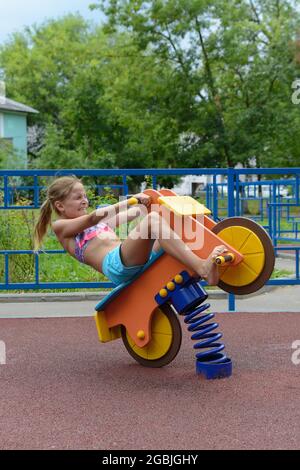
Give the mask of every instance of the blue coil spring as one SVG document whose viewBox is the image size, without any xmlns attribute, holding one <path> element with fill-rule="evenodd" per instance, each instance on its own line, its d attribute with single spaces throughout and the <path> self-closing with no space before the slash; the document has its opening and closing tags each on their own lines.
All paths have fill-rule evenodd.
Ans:
<svg viewBox="0 0 300 470">
<path fill-rule="evenodd" d="M 189 325 L 188 327 L 188 331 L 194 332 L 191 337 L 192 340 L 198 341 L 193 347 L 198 350 L 202 348 L 206 350 L 196 353 L 196 358 L 198 362 L 209 363 L 224 363 L 229 360 L 225 354 L 220 352 L 225 348 L 224 344 L 217 342 L 223 337 L 222 333 L 211 333 L 220 326 L 216 322 L 207 324 L 215 315 L 212 313 L 206 313 L 205 315 L 201 315 L 204 311 L 210 308 L 210 304 L 205 304 L 195 308 L 188 310 L 190 311 L 183 312 L 184 317 L 184 322 Z"/>
</svg>

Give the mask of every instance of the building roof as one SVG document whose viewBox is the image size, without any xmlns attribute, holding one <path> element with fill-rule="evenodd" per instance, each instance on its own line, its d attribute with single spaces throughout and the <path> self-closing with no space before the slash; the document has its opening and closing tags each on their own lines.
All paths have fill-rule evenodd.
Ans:
<svg viewBox="0 0 300 470">
<path fill-rule="evenodd" d="M 0 102 L 0 111 L 4 110 L 13 112 L 34 113 L 38 113 L 38 111 L 32 108 L 21 103 L 19 103 L 13 100 L 3 97 L 1 97 Z"/>
</svg>

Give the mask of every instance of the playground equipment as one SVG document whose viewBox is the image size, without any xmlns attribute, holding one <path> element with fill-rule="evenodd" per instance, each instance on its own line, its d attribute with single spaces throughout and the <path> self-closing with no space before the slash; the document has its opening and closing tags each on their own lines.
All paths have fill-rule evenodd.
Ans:
<svg viewBox="0 0 300 470">
<path fill-rule="evenodd" d="M 196 354 L 196 371 L 208 378 L 225 377 L 231 375 L 232 363 L 223 353 L 224 345 L 218 342 L 223 334 L 212 332 L 218 327 L 217 323 L 206 324 L 215 315 L 202 313 L 209 308 L 209 304 L 202 304 L 208 297 L 198 278 L 184 265 L 166 253 L 159 253 L 146 268 L 131 281 L 118 286 L 96 305 L 95 318 L 100 342 L 107 342 L 121 337 L 128 352 L 137 362 L 146 367 L 160 367 L 170 363 L 175 357 L 180 349 L 182 336 L 181 327 L 177 314 L 184 315 L 189 331 L 193 332 L 192 339 L 198 341 L 193 348 L 202 350 Z M 220 279 L 218 286 L 226 292 L 243 295 L 255 292 L 267 282 L 273 270 L 275 260 L 274 251 L 270 238 L 263 228 L 253 221 L 240 217 L 231 217 L 216 224 L 209 216 L 211 212 L 192 198 L 178 196 L 171 190 L 147 190 L 143 192 L 151 197 L 151 210 L 155 210 L 163 217 L 167 219 L 172 229 L 176 232 L 195 254 L 205 259 L 215 246 L 222 244 L 228 249 L 226 256 L 218 256 L 215 261 L 219 267 Z M 184 227 L 189 227 L 188 234 Z"/>
</svg>

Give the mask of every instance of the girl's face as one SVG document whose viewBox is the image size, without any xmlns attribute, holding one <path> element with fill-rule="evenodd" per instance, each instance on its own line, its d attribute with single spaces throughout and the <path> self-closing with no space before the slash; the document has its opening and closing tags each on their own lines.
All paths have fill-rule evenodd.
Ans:
<svg viewBox="0 0 300 470">
<path fill-rule="evenodd" d="M 87 213 L 87 209 L 89 204 L 84 187 L 80 182 L 76 182 L 71 191 L 67 197 L 62 201 L 56 201 L 55 205 L 59 212 L 62 217 L 67 218 L 76 218 L 83 215 Z"/>
</svg>

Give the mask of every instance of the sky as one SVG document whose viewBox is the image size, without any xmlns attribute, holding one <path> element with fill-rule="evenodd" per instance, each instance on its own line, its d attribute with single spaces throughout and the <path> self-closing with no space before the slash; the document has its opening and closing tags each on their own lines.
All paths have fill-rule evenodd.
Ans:
<svg viewBox="0 0 300 470">
<path fill-rule="evenodd" d="M 84 18 L 93 20 L 98 23 L 103 16 L 100 10 L 90 11 L 88 7 L 92 3 L 97 3 L 93 0 L 0 0 L 0 44 L 6 41 L 11 33 L 17 31 L 21 31 L 24 26 L 30 26 L 35 23 L 40 24 L 47 18 L 56 18 L 64 15 L 68 13 L 74 13 L 79 12 Z"/>
</svg>

